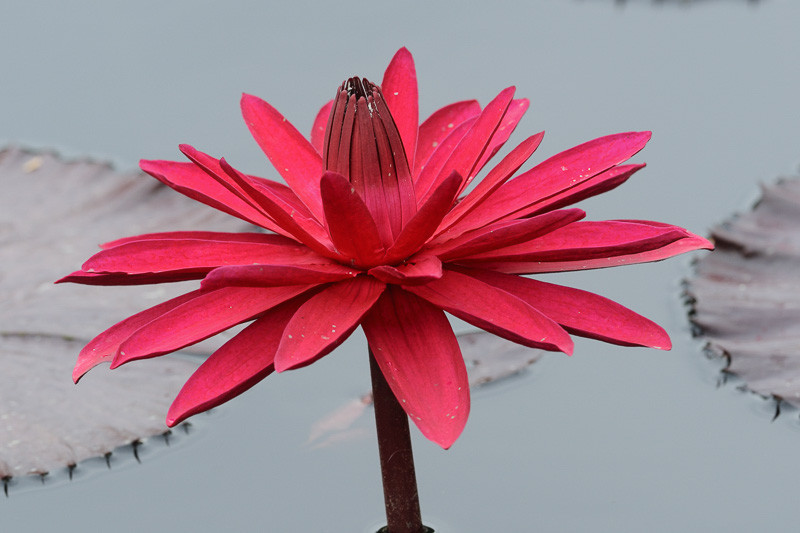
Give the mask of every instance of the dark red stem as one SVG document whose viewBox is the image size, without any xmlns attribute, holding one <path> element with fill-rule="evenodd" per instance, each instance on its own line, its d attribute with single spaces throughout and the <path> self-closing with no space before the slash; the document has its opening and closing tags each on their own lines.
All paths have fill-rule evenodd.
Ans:
<svg viewBox="0 0 800 533">
<path fill-rule="evenodd" d="M 421 533 L 425 531 L 422 525 L 409 427 L 408 418 L 390 388 L 370 350 L 370 364 L 375 414 L 387 520 L 386 533 Z"/>
</svg>

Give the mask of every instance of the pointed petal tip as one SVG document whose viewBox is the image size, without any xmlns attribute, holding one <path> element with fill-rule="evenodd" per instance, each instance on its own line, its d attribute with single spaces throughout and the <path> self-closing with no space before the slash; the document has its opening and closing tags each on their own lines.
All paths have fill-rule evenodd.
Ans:
<svg viewBox="0 0 800 533">
<path fill-rule="evenodd" d="M 411 58 L 412 56 L 411 52 L 409 51 L 407 47 L 403 46 L 395 53 L 394 57 L 406 57 Z"/>
<path fill-rule="evenodd" d="M 189 154 L 195 154 L 197 151 L 194 147 L 186 143 L 182 143 L 178 145 L 179 151 L 188 157 L 191 155 Z"/>
<path fill-rule="evenodd" d="M 461 435 L 468 421 L 468 417 L 464 417 L 459 425 L 452 427 L 445 425 L 440 427 L 428 424 L 421 426 L 413 417 L 409 416 L 410 420 L 416 424 L 418 428 L 425 437 L 445 450 L 450 449 L 455 443 Z"/>
<path fill-rule="evenodd" d="M 247 103 L 252 102 L 256 100 L 260 100 L 261 99 L 257 97 L 248 93 L 243 92 L 240 99 L 240 102 L 243 106 L 247 101 Z"/>
<path fill-rule="evenodd" d="M 648 143 L 652 138 L 652 131 L 640 131 L 636 132 L 631 132 L 630 135 L 640 142 L 644 145 Z"/>
<path fill-rule="evenodd" d="M 242 93 L 240 100 L 240 108 L 242 112 L 245 116 L 245 120 L 247 123 L 247 113 L 260 104 L 267 102 L 256 96 L 246 93 Z"/>
<path fill-rule="evenodd" d="M 78 270 L 80 271 L 75 271 L 53 282 L 53 284 L 57 284 L 66 283 L 71 281 L 70 278 L 74 276 L 77 276 L 83 274 L 83 271 Z"/>
<path fill-rule="evenodd" d="M 564 353 L 568 356 L 572 356 L 574 352 L 574 340 L 573 342 L 571 338 L 570 339 L 569 343 L 559 347 L 562 351 Z"/>
<path fill-rule="evenodd" d="M 661 327 L 656 324 L 654 324 L 657 329 L 652 339 L 649 343 L 643 345 L 649 348 L 665 351 L 670 351 L 672 348 L 672 343 L 670 338 L 667 332 Z"/>
<path fill-rule="evenodd" d="M 156 172 L 160 162 L 159 160 L 140 159 L 139 164 L 140 169 L 145 172 L 149 174 Z"/>
<path fill-rule="evenodd" d="M 191 409 L 182 411 L 177 408 L 177 398 L 170 407 L 165 420 L 167 427 L 172 428 L 181 423 L 192 416 L 198 413 Z"/>
<path fill-rule="evenodd" d="M 440 446 L 443 450 L 447 450 L 451 448 L 460 435 L 460 433 L 451 438 L 443 439 L 437 439 L 433 441 Z"/>
<path fill-rule="evenodd" d="M 715 249 L 715 245 L 711 240 L 695 235 L 693 236 L 698 239 L 700 245 L 699 249 L 713 250 Z"/>
</svg>

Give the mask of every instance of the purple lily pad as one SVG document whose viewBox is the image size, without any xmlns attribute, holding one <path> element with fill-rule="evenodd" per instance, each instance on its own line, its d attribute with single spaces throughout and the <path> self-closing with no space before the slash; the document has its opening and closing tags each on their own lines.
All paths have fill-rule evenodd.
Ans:
<svg viewBox="0 0 800 533">
<path fill-rule="evenodd" d="M 724 371 L 741 377 L 747 389 L 800 408 L 800 178 L 791 178 L 763 187 L 762 196 L 750 212 L 733 218 L 712 231 L 717 248 L 698 262 L 695 276 L 688 284 L 687 291 L 692 303 L 692 320 L 701 336 L 708 341 L 710 353 L 727 358 L 729 364 Z"/>
<path fill-rule="evenodd" d="M 199 362 L 177 356 L 108 372 L 99 369 L 89 373 L 79 386 L 72 383 L 71 372 L 79 351 L 88 340 L 121 319 L 185 291 L 181 284 L 146 287 L 109 287 L 101 289 L 76 285 L 53 285 L 54 281 L 79 268 L 82 261 L 98 249 L 97 244 L 137 233 L 185 229 L 227 231 L 240 231 L 251 226 L 177 194 L 140 172 L 118 173 L 107 164 L 87 160 L 65 161 L 53 154 L 10 148 L 0 150 L 0 186 L 4 192 L 0 212 L 0 376 L 0 478 L 45 473 L 75 464 L 90 457 L 104 455 L 118 447 L 166 432 L 165 416 L 172 399 Z M 206 343 L 193 348 L 198 353 L 210 353 L 215 344 Z"/>
</svg>

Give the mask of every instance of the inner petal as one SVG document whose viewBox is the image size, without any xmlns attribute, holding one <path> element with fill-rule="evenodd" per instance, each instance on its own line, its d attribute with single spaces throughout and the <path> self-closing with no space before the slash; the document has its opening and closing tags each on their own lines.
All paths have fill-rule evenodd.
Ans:
<svg viewBox="0 0 800 533">
<path fill-rule="evenodd" d="M 363 200 L 375 221 L 382 241 L 387 248 L 394 242 L 404 226 L 417 211 L 412 177 L 400 134 L 379 87 L 365 79 L 355 77 L 347 80 L 341 85 L 334 100 L 324 144 L 324 162 L 326 170 L 334 171 L 346 177 L 355 191 Z"/>
</svg>

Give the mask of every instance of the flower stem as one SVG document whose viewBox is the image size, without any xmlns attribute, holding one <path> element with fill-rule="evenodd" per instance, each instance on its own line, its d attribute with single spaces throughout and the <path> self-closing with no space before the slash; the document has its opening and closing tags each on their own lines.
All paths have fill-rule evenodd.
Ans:
<svg viewBox="0 0 800 533">
<path fill-rule="evenodd" d="M 370 363 L 376 423 L 387 521 L 387 526 L 384 531 L 391 533 L 421 533 L 425 531 L 422 524 L 408 421 L 407 416 L 394 395 L 370 350 Z"/>
</svg>

